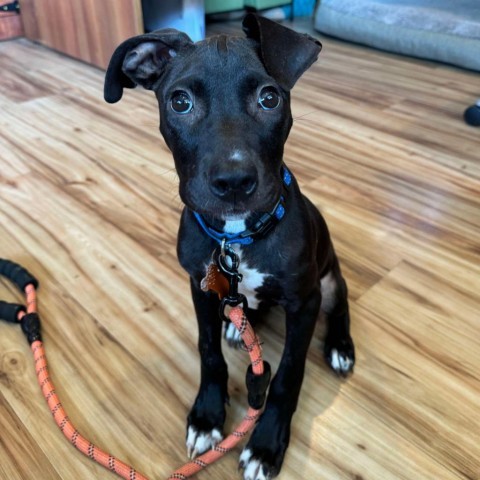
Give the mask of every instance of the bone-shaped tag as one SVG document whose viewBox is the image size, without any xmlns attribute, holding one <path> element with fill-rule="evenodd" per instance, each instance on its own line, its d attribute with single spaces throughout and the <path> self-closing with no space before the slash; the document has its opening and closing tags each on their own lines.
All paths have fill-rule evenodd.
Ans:
<svg viewBox="0 0 480 480">
<path fill-rule="evenodd" d="M 201 280 L 201 289 L 206 292 L 209 291 L 213 291 L 217 293 L 220 300 L 227 296 L 229 292 L 229 283 L 227 279 L 221 272 L 216 263 L 212 260 L 210 264 L 208 265 L 207 270 L 205 277 Z"/>
</svg>

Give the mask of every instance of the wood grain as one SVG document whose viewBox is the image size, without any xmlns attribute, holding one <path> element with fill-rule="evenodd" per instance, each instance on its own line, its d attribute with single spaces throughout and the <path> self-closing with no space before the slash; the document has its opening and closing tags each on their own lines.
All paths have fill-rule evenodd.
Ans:
<svg viewBox="0 0 480 480">
<path fill-rule="evenodd" d="M 443 65 L 404 58 L 325 38 L 321 58 L 300 81 L 291 96 L 295 123 L 286 148 L 286 160 L 307 195 L 321 208 L 328 222 L 350 289 L 353 334 L 359 359 L 353 377 L 340 381 L 326 368 L 321 353 L 324 325 L 321 320 L 309 353 L 304 387 L 293 426 L 291 444 L 280 479 L 357 480 L 480 480 L 480 132 L 463 124 L 462 112 L 480 92 L 480 75 Z M 153 94 L 143 91 L 128 91 L 119 105 L 106 105 L 102 99 L 103 72 L 22 39 L 0 44 L 0 255 L 26 265 L 41 281 L 39 309 L 43 320 L 45 342 L 57 391 L 78 430 L 153 478 L 165 478 L 187 458 L 184 443 L 185 417 L 196 394 L 199 376 L 196 324 L 186 275 L 179 267 L 174 250 L 181 206 L 172 158 L 158 132 L 158 115 Z M 36 384 L 30 352 L 18 327 L 0 323 L 0 477 L 17 480 L 116 478 L 76 452 L 56 429 Z M 244 381 L 247 355 L 224 346 L 231 376 L 227 431 L 241 418 L 246 405 Z M 278 365 L 283 343 L 283 316 L 277 309 L 259 330 L 267 360 Z M 197 478 L 215 480 L 237 478 L 238 449 Z M 21 300 L 10 284 L 0 281 L 0 299 Z M 238 31 L 237 26 L 215 25 L 215 30 Z"/>
<path fill-rule="evenodd" d="M 100 1 L 92 0 L 20 0 L 26 37 L 74 57 L 101 67 L 106 68 L 111 55 L 118 44 L 129 37 L 143 33 L 143 20 L 140 0 L 104 0 Z"/>
</svg>

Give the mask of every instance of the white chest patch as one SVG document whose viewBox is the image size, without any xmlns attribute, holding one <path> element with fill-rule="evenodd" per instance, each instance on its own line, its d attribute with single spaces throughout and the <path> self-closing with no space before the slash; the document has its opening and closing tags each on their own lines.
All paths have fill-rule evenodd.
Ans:
<svg viewBox="0 0 480 480">
<path fill-rule="evenodd" d="M 256 290 L 262 286 L 268 274 L 261 272 L 254 268 L 250 268 L 242 258 L 242 252 L 240 247 L 236 247 L 235 250 L 240 259 L 240 266 L 239 271 L 243 276 L 242 282 L 239 283 L 239 293 L 243 294 L 247 299 L 249 308 L 257 309 L 259 305 L 259 301 L 256 295 L 257 291 Z"/>
<path fill-rule="evenodd" d="M 265 278 L 269 274 L 262 273 L 254 268 L 250 268 L 242 259 L 242 249 L 239 245 L 235 246 L 235 251 L 240 260 L 240 266 L 239 271 L 243 276 L 242 282 L 239 285 L 239 293 L 243 294 L 247 299 L 249 308 L 258 309 L 259 301 L 256 295 L 256 290 L 262 286 Z M 224 231 L 233 234 L 242 232 L 246 229 L 245 220 L 240 217 L 235 219 L 230 219 L 225 222 Z"/>
<path fill-rule="evenodd" d="M 258 308 L 260 302 L 256 295 L 257 295 L 257 289 L 263 285 L 265 278 L 269 276 L 269 274 L 260 272 L 254 268 L 250 268 L 246 262 L 242 258 L 242 249 L 237 244 L 234 248 L 236 253 L 239 257 L 240 263 L 239 272 L 243 277 L 238 287 L 239 293 L 243 294 L 247 299 L 249 308 L 256 309 Z M 205 273 L 207 270 L 207 264 L 205 267 Z"/>
</svg>

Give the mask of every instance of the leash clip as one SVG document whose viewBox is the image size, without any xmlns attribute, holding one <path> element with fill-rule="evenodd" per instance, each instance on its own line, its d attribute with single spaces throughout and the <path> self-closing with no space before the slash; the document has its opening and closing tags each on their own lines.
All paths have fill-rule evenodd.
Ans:
<svg viewBox="0 0 480 480">
<path fill-rule="evenodd" d="M 238 284 L 243 280 L 243 275 L 238 271 L 240 263 L 239 257 L 231 246 L 226 243 L 225 237 L 220 244 L 220 252 L 217 256 L 217 265 L 221 272 L 227 279 L 229 283 L 229 293 L 221 301 L 219 309 L 219 314 L 222 320 L 229 322 L 228 315 L 225 314 L 225 310 L 227 306 L 232 308 L 241 305 L 245 311 L 248 307 L 248 302 L 246 297 L 238 292 Z"/>
<path fill-rule="evenodd" d="M 244 312 L 248 307 L 248 302 L 246 298 L 243 294 L 237 294 L 237 297 L 230 297 L 230 294 L 222 299 L 219 308 L 219 314 L 221 319 L 226 322 L 230 322 L 229 316 L 225 312 L 227 307 L 233 308 L 237 307 L 241 305 Z"/>
</svg>

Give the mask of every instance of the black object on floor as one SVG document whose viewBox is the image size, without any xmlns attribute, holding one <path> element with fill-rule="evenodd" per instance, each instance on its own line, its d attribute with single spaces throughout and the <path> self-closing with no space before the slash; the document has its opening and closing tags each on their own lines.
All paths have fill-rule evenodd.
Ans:
<svg viewBox="0 0 480 480">
<path fill-rule="evenodd" d="M 464 118 L 467 124 L 473 126 L 480 126 L 480 99 L 477 103 L 471 106 L 465 110 L 464 114 Z"/>
</svg>

